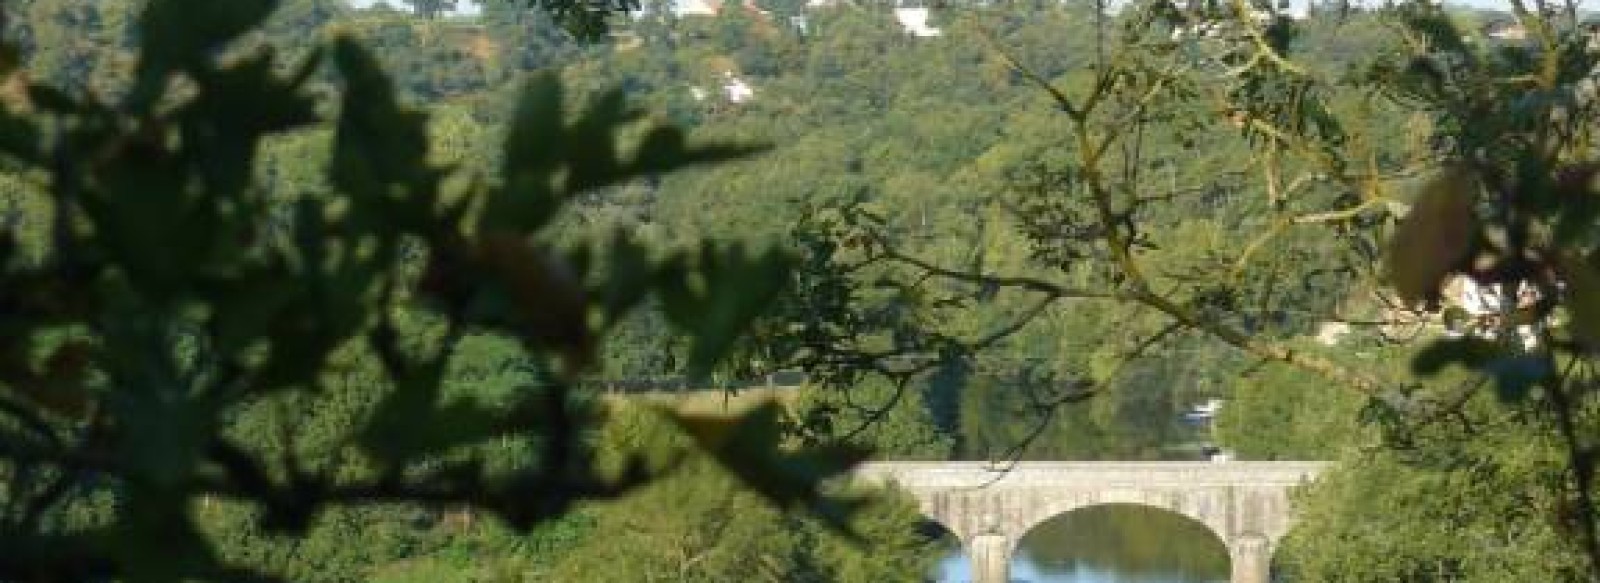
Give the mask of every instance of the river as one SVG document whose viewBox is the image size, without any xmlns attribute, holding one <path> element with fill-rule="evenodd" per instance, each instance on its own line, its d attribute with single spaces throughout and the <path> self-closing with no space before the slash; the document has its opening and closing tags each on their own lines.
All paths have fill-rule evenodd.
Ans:
<svg viewBox="0 0 1600 583">
<path fill-rule="evenodd" d="M 1012 562 L 1011 575 L 1014 582 L 1043 583 L 1225 583 L 1228 578 L 1228 558 L 1223 544 L 1203 526 L 1184 517 L 1158 509 L 1127 505 L 1110 505 L 1083 509 L 1057 517 L 1035 528 L 1024 537 Z M 969 560 L 951 542 L 950 549 L 938 564 L 932 579 L 940 583 L 965 583 L 971 579 Z"/>
</svg>

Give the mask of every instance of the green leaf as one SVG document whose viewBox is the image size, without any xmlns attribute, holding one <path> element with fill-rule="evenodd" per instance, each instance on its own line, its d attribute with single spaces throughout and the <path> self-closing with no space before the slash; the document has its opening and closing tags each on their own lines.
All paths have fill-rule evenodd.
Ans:
<svg viewBox="0 0 1600 583">
<path fill-rule="evenodd" d="M 659 174 L 698 164 L 731 161 L 767 151 L 765 146 L 711 145 L 688 149 L 683 131 L 673 126 L 661 126 L 651 130 L 636 153 L 630 173 L 640 175 Z"/>
<path fill-rule="evenodd" d="M 394 236 L 396 231 L 422 234 L 434 214 L 442 173 L 428 162 L 427 115 L 402 107 L 389 78 L 369 51 L 351 39 L 341 38 L 335 42 L 334 62 L 346 82 L 337 129 L 331 171 L 332 184 L 350 195 L 358 216 L 355 220 L 369 229 L 377 229 L 380 236 Z"/>
<path fill-rule="evenodd" d="M 591 290 L 604 312 L 604 320 L 607 325 L 617 321 L 629 310 L 636 306 L 650 291 L 656 272 L 650 260 L 647 249 L 619 230 L 607 249 L 606 263 L 607 271 L 598 289 Z"/>
<path fill-rule="evenodd" d="M 41 144 L 41 132 L 35 120 L 15 115 L 0 108 L 0 154 L 19 162 L 31 164 L 41 164 L 48 158 Z"/>
<path fill-rule="evenodd" d="M 83 113 L 88 109 L 76 99 L 59 89 L 51 86 L 36 84 L 30 84 L 27 89 L 28 101 L 34 106 L 49 112 L 68 115 Z"/>
<path fill-rule="evenodd" d="M 91 396 L 85 385 L 94 348 L 82 340 L 74 340 L 54 348 L 44 364 L 43 370 L 36 374 L 26 371 L 8 371 L 9 382 L 0 383 L 0 390 L 6 389 L 23 398 L 29 403 L 53 414 L 68 419 L 82 419 L 90 407 Z"/>
<path fill-rule="evenodd" d="M 260 24 L 277 6 L 276 0 L 150 0 L 141 20 L 142 51 L 135 84 L 130 99 L 136 112 L 150 108 L 165 89 L 167 76 L 177 70 L 197 71 L 203 69 L 219 48 Z"/>
<path fill-rule="evenodd" d="M 249 347 L 253 342 L 267 337 L 275 323 L 297 297 L 299 289 L 295 282 L 283 278 L 279 272 L 268 270 L 258 271 L 220 282 L 208 291 L 216 306 L 212 319 L 214 342 L 219 353 L 232 355 Z"/>
<path fill-rule="evenodd" d="M 538 74 L 524 86 L 505 142 L 502 174 L 503 188 L 490 194 L 484 219 L 487 228 L 523 233 L 531 232 L 545 225 L 554 217 L 562 202 L 554 190 L 553 176 L 563 159 L 563 145 L 566 135 L 563 120 L 563 91 L 558 78 L 552 73 Z"/>
<path fill-rule="evenodd" d="M 189 282 L 216 240 L 218 221 L 216 200 L 203 196 L 189 178 L 189 167 L 181 152 L 171 151 L 158 134 L 134 137 L 117 147 L 98 166 L 95 178 L 102 188 L 82 193 L 80 200 L 84 212 L 95 225 L 93 233 L 99 248 L 121 266 L 134 286 L 148 298 L 171 298 Z"/>
<path fill-rule="evenodd" d="M 599 96 L 572 125 L 564 137 L 563 145 L 569 169 L 565 187 L 569 194 L 587 191 L 620 182 L 632 176 L 621 167 L 616 146 L 616 131 L 622 126 L 638 119 L 641 113 L 627 106 L 624 92 L 619 89 L 612 89 Z"/>
<path fill-rule="evenodd" d="M 198 95 L 184 110 L 185 134 L 191 141 L 191 148 L 207 153 L 199 162 L 215 194 L 238 192 L 250 187 L 257 150 L 264 136 L 306 126 L 318 120 L 315 101 L 309 94 L 302 92 L 299 83 L 304 79 L 284 79 L 275 74 L 276 62 L 268 55 L 259 55 L 218 70 L 207 70 L 194 75 L 200 90 Z"/>
<path fill-rule="evenodd" d="M 504 147 L 504 170 L 509 180 L 514 174 L 527 172 L 546 173 L 557 167 L 563 156 L 560 145 L 564 130 L 563 118 L 564 92 L 559 79 L 554 73 L 543 72 L 534 76 L 522 89 Z"/>
<path fill-rule="evenodd" d="M 1600 217 L 1600 193 L 1595 190 L 1596 178 L 1600 176 L 1600 164 L 1592 163 L 1571 166 L 1562 170 L 1555 179 L 1554 200 L 1559 204 L 1560 212 L 1556 216 L 1555 240 L 1560 244 L 1580 244 Z"/>
<path fill-rule="evenodd" d="M 737 245 L 723 251 L 704 245 L 693 267 L 683 256 L 668 264 L 666 279 L 659 292 L 667 315 L 672 322 L 691 336 L 691 347 L 687 373 L 694 378 L 707 375 L 734 344 L 738 337 L 787 287 L 793 259 L 777 250 L 770 250 L 759 256 L 750 256 L 743 247 Z"/>
<path fill-rule="evenodd" d="M 760 147 L 717 145 L 692 148 L 686 146 L 682 130 L 669 126 L 657 127 L 647 135 L 632 160 L 624 161 L 619 155 L 616 138 L 620 130 L 639 119 L 641 112 L 628 106 L 623 91 L 609 90 L 589 104 L 580 117 L 569 124 L 563 121 L 563 89 L 554 74 L 538 74 L 523 89 L 504 148 L 503 188 L 490 194 L 483 220 L 488 229 L 525 233 L 544 227 L 571 195 L 698 164 L 731 160 L 765 150 Z M 557 175 L 565 181 L 557 185 Z"/>
<path fill-rule="evenodd" d="M 1591 349 L 1600 348 L 1600 275 L 1591 263 L 1565 254 L 1560 260 L 1563 279 L 1567 283 L 1566 297 L 1570 320 L 1569 325 L 1574 337 Z"/>
</svg>

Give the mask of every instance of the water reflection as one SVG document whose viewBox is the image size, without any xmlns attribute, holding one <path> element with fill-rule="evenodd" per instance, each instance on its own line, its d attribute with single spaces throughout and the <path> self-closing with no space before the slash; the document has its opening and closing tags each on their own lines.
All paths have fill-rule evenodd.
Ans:
<svg viewBox="0 0 1600 583">
<path fill-rule="evenodd" d="M 1167 511 L 1131 505 L 1106 505 L 1072 512 L 1044 523 L 1025 536 L 1012 562 L 1011 573 L 1013 581 L 1035 583 L 1220 583 L 1228 580 L 1228 559 L 1224 545 L 1201 524 Z M 967 582 L 971 579 L 971 567 L 966 557 L 954 550 L 938 564 L 933 580 L 943 583 Z"/>
</svg>

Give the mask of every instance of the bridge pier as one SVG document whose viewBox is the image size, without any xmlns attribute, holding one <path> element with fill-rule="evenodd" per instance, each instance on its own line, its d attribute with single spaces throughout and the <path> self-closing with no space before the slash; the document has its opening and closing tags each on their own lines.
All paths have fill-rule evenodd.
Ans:
<svg viewBox="0 0 1600 583">
<path fill-rule="evenodd" d="M 1007 537 L 1001 534 L 987 533 L 974 536 L 970 545 L 970 554 L 973 573 L 973 583 L 1010 583 L 1009 573 L 1011 544 Z"/>
<path fill-rule="evenodd" d="M 1230 544 L 1231 583 L 1270 583 L 1271 579 L 1270 573 L 1271 551 L 1269 542 L 1264 536 L 1257 534 L 1245 534 L 1236 537 Z"/>
</svg>

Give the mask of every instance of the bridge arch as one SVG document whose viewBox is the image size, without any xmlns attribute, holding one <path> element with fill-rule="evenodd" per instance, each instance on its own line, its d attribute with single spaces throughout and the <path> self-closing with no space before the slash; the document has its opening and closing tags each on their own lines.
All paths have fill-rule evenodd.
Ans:
<svg viewBox="0 0 1600 583">
<path fill-rule="evenodd" d="M 1020 544 L 1022 538 L 1048 521 L 1090 508 L 1129 506 L 1156 509 L 1172 514 L 1200 525 L 1221 544 L 1227 547 L 1232 534 L 1228 531 L 1229 527 L 1219 513 L 1206 513 L 1190 504 L 1185 504 L 1184 497 L 1165 493 L 1108 490 L 1103 492 L 1094 492 L 1045 503 L 1023 517 L 1018 524 L 1014 544 Z"/>
<path fill-rule="evenodd" d="M 1206 576 L 1212 579 L 1226 578 L 1232 557 L 1227 539 L 1195 517 L 1155 505 L 1138 503 L 1110 502 L 1097 504 L 1080 505 L 1034 524 L 1019 534 L 1013 558 L 1032 553 L 1045 566 L 1050 564 L 1049 559 L 1069 559 L 1087 566 L 1110 567 L 1120 572 L 1181 573 Z"/>
</svg>

